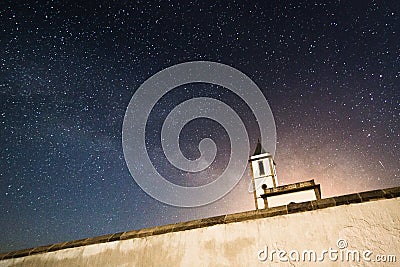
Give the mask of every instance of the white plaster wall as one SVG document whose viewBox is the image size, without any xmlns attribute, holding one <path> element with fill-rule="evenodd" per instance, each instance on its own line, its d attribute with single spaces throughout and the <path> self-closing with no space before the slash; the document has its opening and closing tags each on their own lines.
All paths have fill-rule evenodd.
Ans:
<svg viewBox="0 0 400 267">
<path fill-rule="evenodd" d="M 257 253 L 267 246 L 269 250 L 273 249 L 292 250 L 313 250 L 321 252 L 330 248 L 338 249 L 336 243 L 338 239 L 344 239 L 348 244 L 348 249 L 370 250 L 374 253 L 371 257 L 377 254 L 389 254 L 397 256 L 397 263 L 345 262 L 333 262 L 326 259 L 323 263 L 305 262 L 281 262 L 275 259 L 273 266 L 399 266 L 400 258 L 400 198 L 396 198 L 334 207 L 306 212 L 227 224 L 216 225 L 209 227 L 159 235 L 74 248 L 19 258 L 0 261 L 0 266 L 172 266 L 202 266 L 272 266 L 270 261 L 261 262 L 258 258 Z"/>
<path fill-rule="evenodd" d="M 265 184 L 267 185 L 267 188 L 273 188 L 273 181 L 272 176 L 265 176 L 263 177 L 259 177 L 254 179 L 255 183 L 256 190 L 257 194 L 257 196 L 264 194 L 264 190 L 262 189 L 262 185 Z"/>
<path fill-rule="evenodd" d="M 257 197 L 257 205 L 258 209 L 264 209 L 265 207 L 264 201 L 263 198 L 259 197 Z"/>
</svg>

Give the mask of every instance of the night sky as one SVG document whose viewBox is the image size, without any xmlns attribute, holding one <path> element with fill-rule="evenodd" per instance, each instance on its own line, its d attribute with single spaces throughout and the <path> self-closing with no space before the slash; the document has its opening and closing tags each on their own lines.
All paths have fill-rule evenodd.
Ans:
<svg viewBox="0 0 400 267">
<path fill-rule="evenodd" d="M 228 1 L 212 4 L 195 1 L 185 4 L 174 1 L 120 1 L 113 3 L 98 1 L 67 2 L 51 1 L 0 1 L 0 252 L 14 250 L 59 242 L 254 209 L 253 195 L 248 192 L 250 178 L 249 171 L 228 195 L 216 202 L 197 208 L 182 208 L 166 205 L 148 196 L 135 182 L 126 165 L 122 148 L 122 125 L 126 108 L 136 89 L 147 79 L 159 71 L 182 62 L 205 60 L 223 63 L 242 71 L 256 83 L 267 99 L 275 118 L 278 139 L 275 159 L 280 185 L 312 179 L 321 184 L 323 197 L 396 186 L 400 185 L 399 143 L 400 77 L 400 1 L 336 1 L 327 3 L 311 1 L 288 2 L 278 1 Z M 189 186 L 207 184 L 217 177 L 226 166 L 231 148 L 229 138 L 221 125 L 206 118 L 191 121 L 181 132 L 181 152 L 192 160 L 199 156 L 198 143 L 205 137 L 213 138 L 218 148 L 218 154 L 211 168 L 195 175 L 172 168 L 163 154 L 160 139 L 160 131 L 163 121 L 171 110 L 181 102 L 194 97 L 213 97 L 231 106 L 244 121 L 253 151 L 260 133 L 254 116 L 244 102 L 226 88 L 201 83 L 178 87 L 164 96 L 153 109 L 146 129 L 146 141 L 149 154 L 158 170 L 175 183 Z"/>
</svg>

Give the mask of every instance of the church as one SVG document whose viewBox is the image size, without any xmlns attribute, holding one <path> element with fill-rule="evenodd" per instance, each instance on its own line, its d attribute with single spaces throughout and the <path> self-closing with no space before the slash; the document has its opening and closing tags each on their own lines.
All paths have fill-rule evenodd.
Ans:
<svg viewBox="0 0 400 267">
<path fill-rule="evenodd" d="M 262 146 L 260 141 L 258 141 L 254 154 L 249 159 L 252 176 L 254 197 L 256 209 L 262 209 L 284 205 L 291 203 L 297 203 L 314 200 L 321 199 L 320 185 L 315 184 L 314 180 L 300 182 L 298 183 L 279 186 L 277 178 L 275 163 L 271 154 L 265 151 Z"/>
</svg>

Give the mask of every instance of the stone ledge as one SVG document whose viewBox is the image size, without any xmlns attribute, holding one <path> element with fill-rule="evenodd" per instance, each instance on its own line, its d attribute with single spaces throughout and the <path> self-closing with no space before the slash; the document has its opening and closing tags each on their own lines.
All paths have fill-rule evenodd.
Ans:
<svg viewBox="0 0 400 267">
<path fill-rule="evenodd" d="M 153 233 L 155 229 L 156 228 L 145 228 L 140 230 L 139 230 L 136 235 L 136 238 L 145 237 L 145 236 L 149 236 L 153 235 Z"/>
<path fill-rule="evenodd" d="M 257 211 L 261 214 L 262 218 L 272 217 L 275 216 L 284 215 L 288 214 L 288 210 L 287 205 L 283 206 L 273 207 L 267 209 L 259 210 Z"/>
<path fill-rule="evenodd" d="M 385 193 L 385 197 L 387 198 L 391 198 L 400 197 L 400 187 L 392 187 L 394 188 L 383 189 L 382 191 L 386 192 Z"/>
<path fill-rule="evenodd" d="M 336 206 L 336 202 L 335 202 L 334 198 L 329 198 L 325 199 L 315 200 L 311 201 L 312 206 L 314 210 L 318 209 L 329 208 L 327 207 L 332 207 Z"/>
<path fill-rule="evenodd" d="M 109 242 L 107 241 L 113 236 L 109 234 L 109 235 L 98 236 L 96 237 L 90 238 L 87 240 L 87 244 L 89 245 L 99 243 Z"/>
<path fill-rule="evenodd" d="M 374 190 L 372 191 L 371 191 L 359 193 L 360 196 L 362 201 L 364 202 L 367 201 L 382 198 L 386 198 L 385 193 L 383 190 Z"/>
<path fill-rule="evenodd" d="M 175 227 L 175 224 L 168 224 L 170 225 L 159 226 L 154 228 L 153 235 L 157 235 L 167 233 L 173 232 Z"/>
<path fill-rule="evenodd" d="M 62 249 L 63 249 L 63 247 L 69 242 L 60 242 L 62 243 L 58 243 L 51 246 L 49 248 L 47 251 L 47 252 L 56 251 Z"/>
<path fill-rule="evenodd" d="M 293 213 L 308 211 L 309 211 L 313 210 L 313 206 L 311 201 L 307 201 L 309 202 L 297 203 L 291 203 L 287 205 L 287 208 L 288 214 Z"/>
<path fill-rule="evenodd" d="M 193 229 L 202 227 L 204 224 L 200 221 L 202 220 L 193 220 L 195 221 L 190 221 L 181 223 L 177 223 L 175 226 L 174 230 L 175 232 L 180 231 L 190 230 Z"/>
<path fill-rule="evenodd" d="M 332 198 L 335 200 L 336 206 L 347 204 L 357 203 L 361 203 L 362 201 L 362 200 L 359 194 L 348 194 L 350 195 L 346 195 L 335 197 Z"/>
<path fill-rule="evenodd" d="M 77 241 L 72 241 L 65 243 L 62 247 L 62 249 L 77 247 L 87 245 L 88 243 L 87 241 L 91 238 L 85 238 L 87 239 L 75 240 Z M 57 248 L 56 250 L 58 250 Z"/>
<path fill-rule="evenodd" d="M 125 232 L 121 232 L 119 233 L 114 234 L 108 239 L 108 243 L 109 242 L 120 240 L 121 235 Z"/>
<path fill-rule="evenodd" d="M 223 215 L 219 216 L 213 217 L 201 219 L 202 225 L 203 223 L 202 227 L 212 226 L 217 224 L 221 224 L 225 223 L 225 216 L 227 215 Z"/>
<path fill-rule="evenodd" d="M 229 214 L 225 216 L 224 223 L 228 223 L 237 222 L 254 219 L 261 218 L 262 218 L 258 211 L 254 210 L 252 211 L 245 212 L 239 213 Z"/>
<path fill-rule="evenodd" d="M 134 230 L 125 232 L 120 236 L 120 240 L 122 240 L 131 239 L 136 237 L 138 232 L 140 231 L 138 230 Z"/>
<path fill-rule="evenodd" d="M 309 201 L 301 203 L 291 203 L 287 205 L 260 210 L 255 210 L 232 214 L 224 215 L 168 225 L 154 227 L 112 234 L 66 242 L 26 249 L 0 254 L 0 260 L 22 257 L 37 254 L 94 244 L 130 239 L 138 238 L 188 230 L 222 224 L 234 223 L 243 221 L 277 216 L 322 209 L 336 206 L 352 204 L 377 200 L 382 199 L 396 198 L 400 197 L 400 187 L 395 187 L 379 190 L 375 190 L 317 200 Z"/>
<path fill-rule="evenodd" d="M 34 248 L 30 251 L 30 255 L 44 253 L 48 251 L 48 249 L 52 246 L 42 246 Z"/>
</svg>

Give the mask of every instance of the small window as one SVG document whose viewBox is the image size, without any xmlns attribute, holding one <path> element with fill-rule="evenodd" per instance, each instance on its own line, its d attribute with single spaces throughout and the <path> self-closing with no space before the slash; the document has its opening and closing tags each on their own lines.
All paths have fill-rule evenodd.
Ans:
<svg viewBox="0 0 400 267">
<path fill-rule="evenodd" d="M 264 166 L 262 161 L 260 161 L 258 162 L 259 168 L 259 170 L 260 176 L 265 175 L 265 173 Z"/>
</svg>

